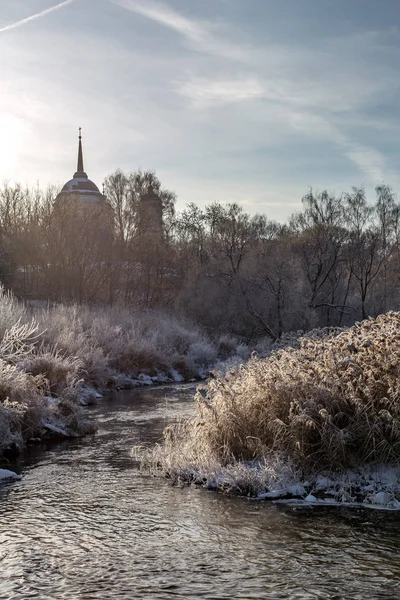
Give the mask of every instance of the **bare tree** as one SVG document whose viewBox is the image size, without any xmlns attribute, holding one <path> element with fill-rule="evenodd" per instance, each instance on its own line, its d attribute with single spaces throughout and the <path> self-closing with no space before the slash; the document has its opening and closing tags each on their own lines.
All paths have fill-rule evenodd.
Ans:
<svg viewBox="0 0 400 600">
<path fill-rule="evenodd" d="M 171 230 L 175 213 L 175 207 L 176 197 L 174 193 L 164 188 L 156 174 L 152 171 L 143 171 L 139 170 L 129 173 L 125 173 L 120 170 L 118 170 L 106 178 L 104 184 L 104 192 L 114 212 L 115 228 L 119 238 L 125 242 L 131 241 L 137 232 L 139 207 L 140 202 L 151 186 L 160 199 L 162 204 L 164 232 L 168 236 Z"/>
</svg>

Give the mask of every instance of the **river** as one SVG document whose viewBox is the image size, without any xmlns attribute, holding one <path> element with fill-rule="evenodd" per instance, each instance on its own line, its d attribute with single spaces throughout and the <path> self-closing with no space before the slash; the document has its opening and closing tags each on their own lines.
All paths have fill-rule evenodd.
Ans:
<svg viewBox="0 0 400 600">
<path fill-rule="evenodd" d="M 16 467 L 23 474 L 22 482 L 0 485 L 0 599 L 78 600 L 239 599 L 400 599 L 400 517 L 390 513 L 349 509 L 302 509 L 227 496 L 202 489 L 172 487 L 167 481 L 141 473 L 130 452 L 133 445 L 154 443 L 159 439 L 164 426 L 180 414 L 190 414 L 194 389 L 188 385 L 124 392 L 103 400 L 90 411 L 100 426 L 96 436 L 33 449 Z"/>
</svg>

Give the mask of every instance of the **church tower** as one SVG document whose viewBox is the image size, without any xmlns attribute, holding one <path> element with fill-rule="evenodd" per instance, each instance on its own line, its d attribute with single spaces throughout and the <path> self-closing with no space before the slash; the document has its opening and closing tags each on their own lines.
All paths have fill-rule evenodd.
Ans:
<svg viewBox="0 0 400 600">
<path fill-rule="evenodd" d="M 65 184 L 56 199 L 56 204 L 57 204 L 74 199 L 79 201 L 83 204 L 96 205 L 100 206 L 106 204 L 106 198 L 99 190 L 95 183 L 89 179 L 84 169 L 83 153 L 81 128 L 79 128 L 78 148 L 77 169 L 73 176 L 74 177 Z"/>
<path fill-rule="evenodd" d="M 138 231 L 139 235 L 149 235 L 162 241 L 163 235 L 163 208 L 161 199 L 154 190 L 153 186 L 150 184 L 145 194 L 140 199 L 138 210 Z"/>
</svg>

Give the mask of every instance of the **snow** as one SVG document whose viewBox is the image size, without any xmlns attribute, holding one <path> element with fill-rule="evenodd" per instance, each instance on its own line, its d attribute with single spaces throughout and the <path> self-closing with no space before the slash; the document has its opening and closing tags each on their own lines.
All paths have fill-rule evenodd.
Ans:
<svg viewBox="0 0 400 600">
<path fill-rule="evenodd" d="M 317 501 L 317 498 L 311 494 L 309 494 L 305 497 L 307 498 L 304 498 L 305 502 L 311 502 L 313 503 Z"/>
<path fill-rule="evenodd" d="M 97 389 L 90 385 L 84 385 L 80 390 L 79 400 L 80 406 L 86 406 L 93 405 L 97 403 L 97 398 L 102 396 L 97 392 Z"/>
<path fill-rule="evenodd" d="M 69 436 L 68 432 L 64 429 L 53 424 L 48 422 L 43 424 L 43 427 L 48 430 L 63 436 L 68 437 L 70 437 Z"/>
<path fill-rule="evenodd" d="M 371 503 L 376 504 L 384 505 L 388 504 L 390 500 L 390 495 L 386 492 L 381 491 L 371 496 L 370 501 L 371 499 Z"/>
<path fill-rule="evenodd" d="M 261 499 L 284 503 L 320 506 L 346 506 L 382 509 L 389 510 L 400 510 L 400 469 L 383 465 L 373 467 L 369 466 L 358 469 L 349 470 L 339 473 L 321 474 L 308 481 L 276 489 L 272 489 L 258 495 L 257 499 Z"/>
<path fill-rule="evenodd" d="M 285 461 L 236 463 L 232 465 L 223 466 L 217 463 L 211 463 L 207 465 L 193 465 L 167 470 L 171 480 L 193 482 L 198 485 L 213 489 L 248 495 L 253 493 L 255 500 L 302 505 L 306 507 L 316 506 L 331 507 L 343 506 L 396 511 L 400 511 L 400 467 L 393 467 L 385 465 L 366 465 L 357 469 L 342 471 L 321 472 L 302 480 L 300 471 L 296 470 L 294 466 Z"/>
<path fill-rule="evenodd" d="M 174 369 L 170 369 L 170 376 L 172 377 L 173 381 L 177 383 L 182 382 L 184 381 L 184 377 L 177 371 Z"/>
<path fill-rule="evenodd" d="M 257 495 L 257 499 L 272 499 L 279 498 L 283 497 L 287 495 L 287 493 L 286 489 L 283 489 L 279 490 L 274 490 Z"/>
<path fill-rule="evenodd" d="M 54 398 L 50 396 L 46 396 L 44 397 L 49 405 L 52 405 L 57 406 L 60 402 L 61 401 L 60 398 Z"/>
<path fill-rule="evenodd" d="M 296 485 L 292 485 L 287 487 L 287 492 L 292 495 L 295 496 L 301 496 L 306 495 L 306 492 L 305 485 L 298 484 Z"/>
<path fill-rule="evenodd" d="M 0 469 L 0 482 L 3 481 L 8 481 L 12 480 L 16 481 L 17 480 L 21 480 L 21 476 L 12 471 L 4 469 Z"/>
<path fill-rule="evenodd" d="M 153 382 L 160 383 L 168 383 L 172 382 L 172 379 L 165 374 L 165 373 L 158 371 L 156 376 L 154 377 L 152 377 Z"/>
<path fill-rule="evenodd" d="M 161 371 L 157 371 L 155 375 L 149 375 L 145 373 L 141 373 L 137 376 L 135 375 L 129 376 L 120 374 L 113 376 L 116 389 L 131 389 L 143 386 L 152 386 L 150 385 L 178 382 L 183 382 L 185 378 L 176 371 L 177 370 L 172 369 L 169 375 Z"/>
<path fill-rule="evenodd" d="M 143 373 L 141 373 L 137 378 L 139 382 L 143 385 L 153 385 L 154 382 L 153 381 L 151 377 Z"/>
</svg>

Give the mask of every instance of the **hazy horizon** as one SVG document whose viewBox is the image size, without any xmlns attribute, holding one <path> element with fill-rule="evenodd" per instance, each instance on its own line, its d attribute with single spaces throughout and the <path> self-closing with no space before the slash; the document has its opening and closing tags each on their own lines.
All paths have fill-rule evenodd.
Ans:
<svg viewBox="0 0 400 600">
<path fill-rule="evenodd" d="M 372 201 L 374 185 L 384 182 L 400 190 L 398 136 L 399 53 L 400 31 L 395 25 L 400 9 L 395 0 L 364 2 L 296 0 L 205 0 L 201 2 L 137 0 L 4 0 L 0 7 L 0 52 L 8 59 L 1 64 L 3 91 L 0 101 L 0 180 L 18 181 L 29 186 L 65 183 L 75 171 L 78 127 L 83 127 L 86 172 L 100 187 L 104 177 L 118 168 L 128 171 L 140 168 L 155 170 L 164 186 L 178 193 L 177 209 L 192 201 L 202 206 L 211 202 L 239 202 L 249 213 L 264 212 L 271 219 L 282 221 L 301 207 L 301 199 L 310 186 L 339 193 L 364 184 Z"/>
</svg>

